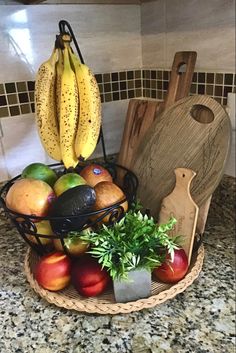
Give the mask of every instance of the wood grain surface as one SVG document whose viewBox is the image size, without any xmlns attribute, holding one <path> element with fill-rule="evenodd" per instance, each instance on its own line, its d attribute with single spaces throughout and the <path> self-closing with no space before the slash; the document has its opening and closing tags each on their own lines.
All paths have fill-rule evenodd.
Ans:
<svg viewBox="0 0 236 353">
<path fill-rule="evenodd" d="M 123 135 L 117 163 L 131 169 L 131 162 L 135 154 L 139 144 L 146 132 L 151 126 L 154 120 L 158 119 L 158 115 L 165 109 L 172 105 L 176 101 L 188 95 L 190 90 L 197 54 L 196 52 L 190 51 L 182 51 L 176 53 L 174 57 L 168 89 L 166 98 L 164 102 L 162 102 L 155 100 L 131 99 L 129 103 Z M 184 72 L 180 71 L 183 64 L 184 66 Z"/>
<path fill-rule="evenodd" d="M 169 217 L 174 217 L 177 221 L 173 229 L 170 233 L 171 236 L 181 235 L 181 246 L 185 251 L 186 255 L 188 256 L 188 260 L 189 264 L 190 264 L 195 233 L 199 210 L 197 205 L 193 200 L 190 193 L 190 185 L 196 173 L 190 169 L 184 168 L 178 168 L 174 170 L 176 181 L 174 190 L 167 196 L 162 200 L 161 207 L 159 217 L 159 224 L 165 223 L 171 218 Z"/>
<path fill-rule="evenodd" d="M 129 103 L 123 134 L 121 145 L 118 158 L 118 164 L 126 167 L 127 168 L 131 168 L 131 162 L 135 153 L 135 151 L 146 132 L 153 122 L 158 115 L 159 110 L 162 106 L 164 102 L 159 102 L 155 100 L 131 99 Z"/>
<path fill-rule="evenodd" d="M 173 190 L 175 184 L 174 169 L 181 167 L 194 170 L 197 174 L 191 186 L 191 195 L 199 207 L 210 197 L 219 183 L 223 174 L 224 168 L 230 145 L 231 129 L 229 117 L 222 106 L 217 101 L 207 96 L 199 95 L 182 99 L 166 110 L 153 122 L 152 127 L 145 135 L 138 148 L 135 156 L 132 161 L 132 169 L 138 177 L 140 185 L 138 192 L 138 196 L 142 204 L 151 210 L 151 214 L 155 217 L 158 217 L 161 200 Z M 204 123 L 201 122 L 201 116 L 203 116 Z"/>
<path fill-rule="evenodd" d="M 197 53 L 194 51 L 182 51 L 176 53 L 174 59 L 171 72 L 170 81 L 168 87 L 167 94 L 164 105 L 164 109 L 168 108 L 177 101 L 189 95 L 193 75 L 196 61 L 197 57 Z"/>
</svg>

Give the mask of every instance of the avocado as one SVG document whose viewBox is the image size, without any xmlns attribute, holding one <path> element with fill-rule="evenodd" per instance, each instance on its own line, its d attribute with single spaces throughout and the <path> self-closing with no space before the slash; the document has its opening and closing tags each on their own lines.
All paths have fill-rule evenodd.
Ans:
<svg viewBox="0 0 236 353">
<path fill-rule="evenodd" d="M 96 200 L 96 194 L 93 188 L 87 185 L 79 185 L 68 190 L 62 193 L 55 201 L 52 207 L 50 215 L 53 217 L 64 217 L 61 219 L 51 219 L 50 221 L 52 229 L 56 234 L 66 233 L 72 231 L 80 230 L 83 225 L 88 221 L 88 217 L 82 214 L 90 211 Z M 70 216 L 78 216 L 76 217 L 68 217 Z"/>
</svg>

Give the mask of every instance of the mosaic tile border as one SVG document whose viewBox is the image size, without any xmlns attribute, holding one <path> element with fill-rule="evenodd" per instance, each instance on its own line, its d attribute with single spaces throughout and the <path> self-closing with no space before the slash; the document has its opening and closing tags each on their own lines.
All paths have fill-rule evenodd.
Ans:
<svg viewBox="0 0 236 353">
<path fill-rule="evenodd" d="M 230 73 L 224 73 L 194 72 L 192 83 L 190 91 L 190 95 L 199 94 L 205 94 L 211 96 L 221 104 L 223 105 L 227 105 L 227 94 L 230 92 L 235 92 L 236 78 L 236 74 Z M 147 98 L 151 98 L 164 100 L 167 93 L 170 76 L 170 70 L 156 70 L 143 70 L 143 97 Z"/>
<path fill-rule="evenodd" d="M 97 80 L 100 92 L 102 102 L 109 102 L 141 97 L 164 100 L 167 92 L 170 75 L 170 70 L 156 69 L 138 69 L 136 70 L 131 70 L 97 74 L 95 76 Z M 34 113 L 34 93 L 35 81 L 22 81 L 20 82 L 14 82 L 0 83 L 0 118 L 12 116 L 17 116 L 23 114 Z M 193 78 L 190 94 L 208 94 L 214 98 L 223 105 L 227 105 L 227 94 L 230 92 L 235 92 L 236 79 L 236 75 L 232 73 L 219 73 L 195 72 Z"/>
<path fill-rule="evenodd" d="M 138 97 L 142 97 L 142 69 L 134 70 L 116 72 L 99 74 L 95 74 L 96 79 L 98 83 L 100 91 L 102 103 L 107 102 L 120 100 L 133 98 Z"/>
<path fill-rule="evenodd" d="M 26 114 L 34 112 L 34 97 L 35 81 L 22 81 L 20 82 L 16 82 L 0 83 L 0 118 L 5 117 L 13 116 L 17 116 L 22 114 Z"/>
</svg>

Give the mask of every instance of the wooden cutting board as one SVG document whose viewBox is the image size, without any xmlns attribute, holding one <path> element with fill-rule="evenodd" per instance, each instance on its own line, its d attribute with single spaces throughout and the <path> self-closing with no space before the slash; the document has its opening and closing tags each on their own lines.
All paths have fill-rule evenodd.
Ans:
<svg viewBox="0 0 236 353">
<path fill-rule="evenodd" d="M 146 132 L 151 125 L 154 121 L 160 109 L 163 105 L 163 102 L 159 102 L 155 100 L 131 99 L 129 103 L 126 119 L 122 140 L 118 158 L 118 164 L 122 165 L 129 169 L 131 166 L 131 162 L 135 153 L 135 151 Z"/>
<path fill-rule="evenodd" d="M 118 164 L 131 169 L 131 162 L 139 144 L 146 132 L 161 112 L 170 106 L 176 101 L 188 95 L 189 93 L 197 55 L 197 53 L 193 51 L 184 51 L 182 52 L 177 52 L 174 57 L 168 89 L 166 98 L 164 102 L 161 102 L 156 100 L 134 99 L 130 100 L 127 113 L 121 145 L 118 158 Z M 184 67 L 184 70 L 180 69 Z"/>
<path fill-rule="evenodd" d="M 168 86 L 167 95 L 164 104 L 164 109 L 168 108 L 177 101 L 189 95 L 193 75 L 196 61 L 197 57 L 197 53 L 194 51 L 182 51 L 176 53 L 174 59 L 171 72 L 170 81 Z"/>
<path fill-rule="evenodd" d="M 182 99 L 163 112 L 153 123 L 151 129 L 146 133 L 137 150 L 137 152 L 132 161 L 132 169 L 139 178 L 139 185 L 138 196 L 143 206 L 150 209 L 153 216 L 157 218 L 160 210 L 161 200 L 173 190 L 175 183 L 175 179 L 173 170 L 179 167 L 188 168 L 193 170 L 197 173 L 196 177 L 193 181 L 191 189 L 191 195 L 199 207 L 210 197 L 221 180 L 230 145 L 231 129 L 229 117 L 222 106 L 217 101 L 207 96 L 199 95 Z"/>
<path fill-rule="evenodd" d="M 161 207 L 159 217 L 159 224 L 166 223 L 173 216 L 177 221 L 173 229 L 170 233 L 172 237 L 179 235 L 181 236 L 181 246 L 185 251 L 185 252 L 188 257 L 189 264 L 191 260 L 192 251 L 199 211 L 198 207 L 191 197 L 190 190 L 190 185 L 193 179 L 196 175 L 196 173 L 190 169 L 182 168 L 178 168 L 174 170 L 176 181 L 174 190 L 167 196 L 162 200 Z"/>
</svg>

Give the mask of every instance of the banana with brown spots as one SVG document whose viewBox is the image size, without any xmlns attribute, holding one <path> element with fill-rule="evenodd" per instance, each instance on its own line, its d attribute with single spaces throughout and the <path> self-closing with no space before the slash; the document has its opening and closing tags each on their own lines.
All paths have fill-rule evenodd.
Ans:
<svg viewBox="0 0 236 353">
<path fill-rule="evenodd" d="M 50 157 L 58 161 L 61 161 L 61 157 L 60 140 L 57 121 L 56 112 L 55 92 L 56 76 L 56 72 L 55 68 L 56 62 L 58 58 L 58 52 L 55 48 L 52 54 L 48 61 L 44 62 L 40 67 L 38 71 L 36 76 L 35 89 L 35 110 L 36 122 L 38 129 L 39 135 L 42 143 L 46 151 Z"/>
<path fill-rule="evenodd" d="M 60 118 L 60 142 L 62 158 L 64 164 L 67 169 L 71 167 L 74 168 L 78 164 L 78 160 L 76 156 L 74 148 L 77 128 L 78 122 L 78 91 L 75 74 L 70 65 L 69 54 L 68 49 L 66 46 L 63 52 L 64 66 L 61 78 Z"/>
<path fill-rule="evenodd" d="M 56 110 L 58 127 L 59 130 L 60 118 L 60 108 L 61 90 L 61 80 L 63 69 L 63 53 L 61 49 L 58 49 L 58 60 L 56 64 Z"/>
<path fill-rule="evenodd" d="M 85 160 L 91 156 L 96 147 L 99 136 L 101 124 L 101 103 L 99 90 L 98 85 L 94 76 L 89 68 L 85 64 L 81 64 L 78 58 L 74 55 L 70 49 L 69 50 L 70 57 L 76 76 L 77 84 L 79 92 L 79 99 L 80 103 L 79 110 L 79 119 L 76 137 L 75 140 L 75 151 L 77 158 L 81 158 L 81 157 Z"/>
</svg>

